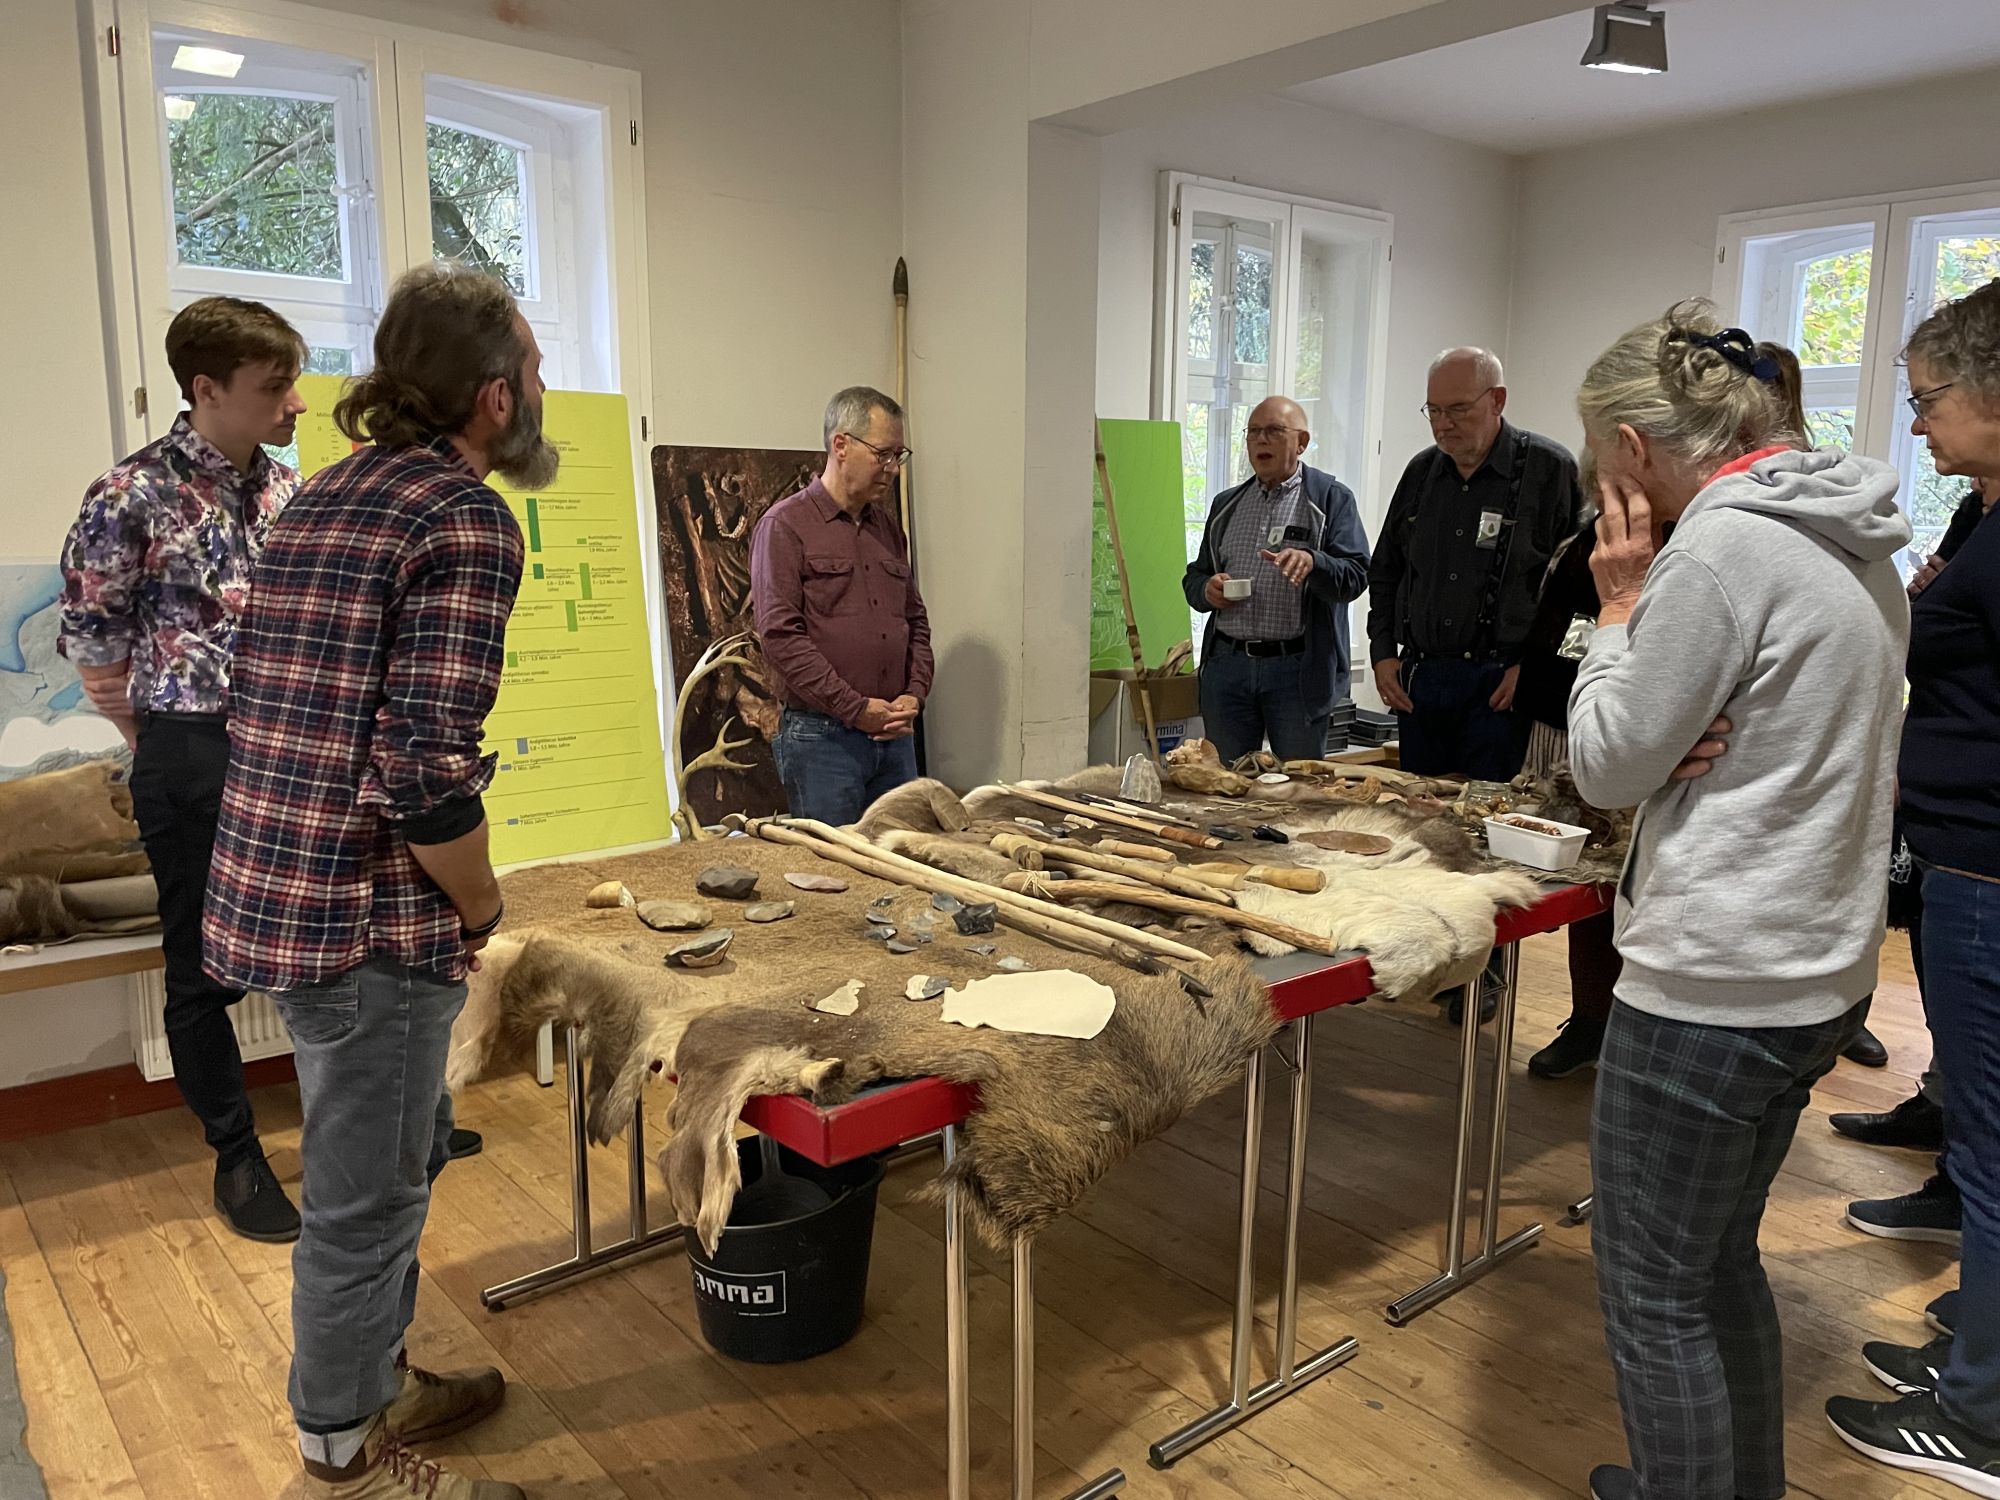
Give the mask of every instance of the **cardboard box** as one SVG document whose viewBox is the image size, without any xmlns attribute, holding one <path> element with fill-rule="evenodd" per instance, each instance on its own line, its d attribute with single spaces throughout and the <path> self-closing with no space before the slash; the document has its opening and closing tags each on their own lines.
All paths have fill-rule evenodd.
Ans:
<svg viewBox="0 0 2000 1500">
<path fill-rule="evenodd" d="M 1200 713 L 1197 674 L 1184 673 L 1168 678 L 1150 678 L 1146 680 L 1156 723 L 1194 718 Z M 1129 690 L 1136 680 L 1130 670 L 1119 672 L 1093 672 L 1090 681 L 1090 716 L 1093 723 L 1125 688 L 1124 697 L 1129 704 L 1133 723 L 1140 726 L 1143 716 L 1138 693 Z"/>
<path fill-rule="evenodd" d="M 1091 674 L 1088 755 L 1093 764 L 1119 763 L 1146 749 L 1142 713 L 1131 672 Z M 1202 732 L 1196 678 L 1191 674 L 1168 679 L 1149 679 L 1157 734 L 1163 752 Z"/>
</svg>

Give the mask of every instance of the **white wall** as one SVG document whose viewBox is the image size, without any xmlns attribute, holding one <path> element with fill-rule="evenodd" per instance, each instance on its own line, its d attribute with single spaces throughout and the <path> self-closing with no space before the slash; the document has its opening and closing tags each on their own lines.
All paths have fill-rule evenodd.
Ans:
<svg viewBox="0 0 2000 1500">
<path fill-rule="evenodd" d="M 481 0 L 430 0 L 421 10 L 390 0 L 332 0 L 324 9 L 379 17 L 639 70 L 642 77 L 656 442 L 816 448 L 825 398 L 846 384 L 893 382 L 892 273 L 901 245 L 900 15 L 897 0 L 544 0 L 502 7 Z M 84 64 L 72 0 L 8 0 L 8 45 L 0 50 L 0 97 L 34 127 L 35 148 L 0 154 L 0 189 L 14 210 L 0 217 L 0 327 L 11 355 L 0 363 L 0 418 L 11 437 L 9 475 L 0 495 L 0 556 L 54 557 L 86 483 L 113 460 L 84 125 Z M 125 1060 L 123 980 L 9 998 L 0 1011 L 0 1087 Z M 529 18 L 530 26 L 503 23 L 495 12 Z"/>
<path fill-rule="evenodd" d="M 2000 71 L 1931 84 L 1856 94 L 1538 155 L 1523 162 L 1513 328 L 1508 341 L 1511 397 L 1520 420 L 1572 446 L 1581 440 L 1573 410 L 1574 390 L 1587 364 L 1618 334 L 1690 295 L 1712 291 L 1718 218 L 1725 214 L 2000 178 L 2000 136 L 1980 125 L 1982 102 L 2000 88 Z"/>
<path fill-rule="evenodd" d="M 1512 158 L 1457 142 L 1280 98 L 1246 101 L 1172 125 L 1121 132 L 1102 141 L 1098 319 L 1098 415 L 1117 418 L 1150 418 L 1160 171 L 1174 169 L 1393 214 L 1394 247 L 1380 494 L 1360 497 L 1371 534 L 1406 458 L 1431 442 L 1419 412 L 1429 360 L 1443 347 L 1469 342 L 1504 349 L 1511 284 L 1513 207 L 1517 167 Z"/>
</svg>

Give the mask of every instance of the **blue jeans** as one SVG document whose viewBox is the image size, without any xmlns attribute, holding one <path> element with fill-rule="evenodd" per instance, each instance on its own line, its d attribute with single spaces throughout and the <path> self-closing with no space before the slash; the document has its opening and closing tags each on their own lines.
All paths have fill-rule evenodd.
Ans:
<svg viewBox="0 0 2000 1500">
<path fill-rule="evenodd" d="M 1205 736 L 1216 748 L 1225 766 L 1262 748 L 1268 738 L 1271 750 L 1281 760 L 1323 758 L 1330 713 L 1311 714 L 1302 689 L 1303 654 L 1255 658 L 1238 649 L 1217 631 L 1212 648 L 1205 653 L 1200 669 L 1199 696 Z"/>
<path fill-rule="evenodd" d="M 414 1311 L 419 1272 L 417 1251 L 434 1180 L 446 1159 L 454 1109 L 443 1082 L 451 1029 L 468 988 L 378 957 L 334 979 L 273 996 L 293 1041 L 302 1108 L 302 1231 L 293 1254 L 294 1353 L 288 1393 L 306 1456 L 339 1464 L 340 1452 L 319 1449 L 313 1439 L 363 1429 L 399 1392 L 395 1362 Z"/>
<path fill-rule="evenodd" d="M 774 744 L 774 756 L 791 814 L 839 826 L 854 823 L 876 799 L 917 777 L 914 737 L 907 736 L 880 742 L 828 715 L 786 706 Z"/>
<path fill-rule="evenodd" d="M 1963 1217 L 1959 1307 L 1950 1356 L 1938 1386 L 1939 1403 L 1949 1414 L 1990 1440 L 2000 1439 L 2000 885 L 1931 867 L 1922 870 L 1924 999 L 1943 1085 L 1946 1134 L 1951 1144 L 1950 1177 L 1962 1194 Z"/>
<path fill-rule="evenodd" d="M 1489 702 L 1506 672 L 1503 664 L 1443 656 L 1421 658 L 1405 655 L 1401 682 L 1415 710 L 1398 716 L 1401 768 L 1420 776 L 1462 775 L 1474 779 L 1507 782 L 1521 771 L 1532 726 L 1528 715 L 1517 710 L 1495 712 Z"/>
</svg>

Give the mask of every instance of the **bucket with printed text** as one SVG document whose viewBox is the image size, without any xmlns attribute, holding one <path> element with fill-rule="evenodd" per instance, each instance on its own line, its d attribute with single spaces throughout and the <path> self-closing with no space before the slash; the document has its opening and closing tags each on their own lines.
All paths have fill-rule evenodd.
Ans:
<svg viewBox="0 0 2000 1500">
<path fill-rule="evenodd" d="M 826 1169 L 783 1147 L 775 1152 L 784 1183 L 766 1182 L 761 1140 L 750 1136 L 736 1143 L 743 1183 L 713 1257 L 704 1253 L 692 1232 L 684 1239 L 703 1338 L 720 1353 L 749 1362 L 780 1363 L 809 1359 L 845 1344 L 858 1330 L 864 1310 L 877 1197 L 884 1166 L 873 1156 Z"/>
</svg>

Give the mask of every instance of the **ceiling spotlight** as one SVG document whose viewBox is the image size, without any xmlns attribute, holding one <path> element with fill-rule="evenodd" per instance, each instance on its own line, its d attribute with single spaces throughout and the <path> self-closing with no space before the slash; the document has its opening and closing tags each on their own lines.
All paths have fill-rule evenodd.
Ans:
<svg viewBox="0 0 2000 1500">
<path fill-rule="evenodd" d="M 1667 73 L 1666 16 L 1661 12 L 1648 9 L 1644 3 L 1599 4 L 1594 11 L 1592 40 L 1580 60 L 1583 66 L 1614 72 L 1644 74 Z"/>
<path fill-rule="evenodd" d="M 243 54 L 216 48 L 187 44 L 178 46 L 171 65 L 175 70 L 231 79 L 236 77 L 245 60 Z"/>
</svg>

